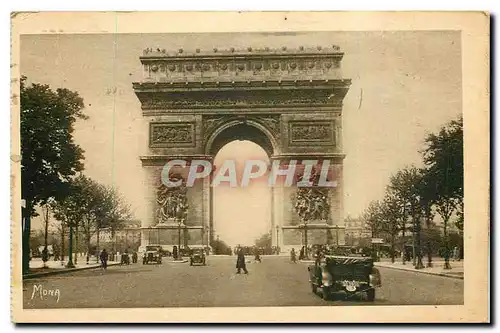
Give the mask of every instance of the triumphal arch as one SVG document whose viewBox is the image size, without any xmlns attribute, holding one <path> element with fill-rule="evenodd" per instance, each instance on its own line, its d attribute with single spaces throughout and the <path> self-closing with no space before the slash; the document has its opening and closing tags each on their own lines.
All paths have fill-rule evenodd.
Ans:
<svg viewBox="0 0 500 333">
<path fill-rule="evenodd" d="M 285 249 L 289 246 L 298 247 L 303 243 L 306 232 L 310 244 L 344 244 L 343 193 L 342 106 L 352 80 L 342 77 L 341 62 L 344 54 L 337 45 L 327 47 L 271 48 L 185 50 L 145 49 L 140 59 L 144 75 L 142 81 L 133 83 L 134 92 L 140 101 L 143 115 L 148 123 L 149 138 L 147 155 L 141 156 L 147 189 L 148 215 L 142 226 L 142 245 L 155 244 L 170 246 L 180 243 L 193 245 L 209 245 L 215 236 L 212 199 L 213 191 L 209 176 L 186 188 L 166 189 L 161 181 L 162 167 L 169 161 L 175 159 L 212 161 L 217 153 L 225 144 L 235 140 L 250 140 L 261 146 L 272 160 L 286 165 L 292 161 L 317 160 L 328 161 L 336 186 L 328 189 L 314 199 L 319 201 L 323 210 L 312 219 L 305 220 L 298 208 L 310 189 L 300 191 L 296 186 L 288 187 L 281 184 L 271 187 L 271 225 L 273 244 Z"/>
</svg>

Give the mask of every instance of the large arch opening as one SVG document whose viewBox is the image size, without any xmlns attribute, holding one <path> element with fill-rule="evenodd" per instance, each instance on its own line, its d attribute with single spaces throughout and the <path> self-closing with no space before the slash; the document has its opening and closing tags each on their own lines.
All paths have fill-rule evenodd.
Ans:
<svg viewBox="0 0 500 333">
<path fill-rule="evenodd" d="M 262 160 L 269 164 L 269 158 L 265 150 L 255 143 L 247 140 L 236 140 L 228 143 L 219 150 L 214 160 L 216 173 L 226 160 L 231 160 L 235 162 L 238 187 L 231 187 L 228 183 L 213 187 L 213 198 L 212 202 L 213 216 L 213 225 L 216 237 L 233 248 L 238 245 L 245 246 L 251 246 L 255 244 L 255 240 L 265 234 L 269 233 L 271 229 L 271 191 L 267 183 L 267 173 L 263 176 L 251 180 L 246 188 L 241 186 L 241 179 L 246 161 L 252 159 Z"/>
<path fill-rule="evenodd" d="M 222 241 L 232 248 L 239 245 L 244 246 L 252 246 L 258 238 L 271 232 L 272 224 L 272 190 L 268 185 L 268 171 L 263 175 L 250 181 L 247 186 L 242 187 L 241 181 L 246 161 L 255 160 L 263 161 L 268 167 L 271 162 L 271 157 L 276 151 L 276 144 L 272 135 L 262 124 L 250 121 L 232 120 L 224 124 L 214 131 L 207 142 L 206 153 L 213 157 L 214 165 L 214 172 L 216 176 L 225 163 L 234 162 L 236 173 L 237 186 L 233 187 L 227 182 L 210 188 L 210 203 L 212 236 L 214 240 Z"/>
</svg>

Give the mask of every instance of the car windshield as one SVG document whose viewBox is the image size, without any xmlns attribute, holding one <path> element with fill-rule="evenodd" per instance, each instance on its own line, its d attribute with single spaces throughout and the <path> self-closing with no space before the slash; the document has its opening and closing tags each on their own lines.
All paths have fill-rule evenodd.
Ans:
<svg viewBox="0 0 500 333">
<path fill-rule="evenodd" d="M 193 254 L 201 254 L 202 253 L 202 249 L 195 249 L 191 252 L 193 252 Z"/>
</svg>

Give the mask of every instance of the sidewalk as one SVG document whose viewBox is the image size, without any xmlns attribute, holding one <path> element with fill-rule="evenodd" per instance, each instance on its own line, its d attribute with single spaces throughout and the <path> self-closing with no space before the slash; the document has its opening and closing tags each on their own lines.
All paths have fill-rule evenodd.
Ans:
<svg viewBox="0 0 500 333">
<path fill-rule="evenodd" d="M 95 256 L 89 260 L 89 264 L 86 263 L 86 258 L 82 257 L 78 259 L 78 264 L 75 265 L 75 268 L 66 268 L 65 266 L 67 263 L 67 259 L 62 263 L 59 261 L 50 260 L 46 262 L 47 268 L 43 268 L 43 261 L 39 258 L 33 258 L 30 262 L 30 273 L 23 275 L 23 279 L 30 279 L 39 277 L 59 274 L 66 273 L 83 270 L 99 268 L 101 267 L 101 263 L 96 263 Z M 108 266 L 113 266 L 118 265 L 121 263 L 112 261 L 108 261 Z"/>
<path fill-rule="evenodd" d="M 404 266 L 400 260 L 399 260 L 394 263 L 384 260 L 385 261 L 375 263 L 375 267 L 382 267 L 392 269 L 402 270 L 406 271 L 410 271 L 418 273 L 441 276 L 458 279 L 464 279 L 464 261 L 449 261 L 452 269 L 446 270 L 444 268 L 444 260 L 437 260 L 432 262 L 433 267 L 427 268 L 427 267 L 418 270 L 413 267 L 412 261 L 406 263 Z M 426 261 L 424 260 L 424 266 L 426 265 Z"/>
</svg>

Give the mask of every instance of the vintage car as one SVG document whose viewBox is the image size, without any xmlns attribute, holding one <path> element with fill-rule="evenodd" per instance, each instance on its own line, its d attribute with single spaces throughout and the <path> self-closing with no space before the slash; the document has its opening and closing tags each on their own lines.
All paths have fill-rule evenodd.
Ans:
<svg viewBox="0 0 500 333">
<path fill-rule="evenodd" d="M 162 262 L 162 254 L 161 247 L 159 246 L 146 246 L 146 249 L 143 256 L 143 265 L 151 263 L 161 264 Z"/>
<path fill-rule="evenodd" d="M 206 264 L 206 259 L 205 252 L 203 248 L 194 248 L 190 253 L 190 265 L 192 266 L 195 264 L 201 264 L 205 266 Z"/>
<path fill-rule="evenodd" d="M 348 300 L 365 293 L 368 301 L 375 301 L 375 288 L 381 287 L 381 277 L 378 269 L 374 267 L 373 259 L 369 257 L 355 256 L 343 256 L 327 255 L 316 260 L 314 264 L 308 267 L 310 279 L 309 279 L 313 293 L 320 292 L 324 300 L 330 300 L 336 293 L 345 292 Z"/>
</svg>

